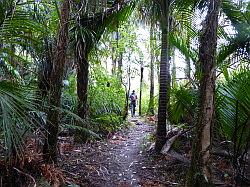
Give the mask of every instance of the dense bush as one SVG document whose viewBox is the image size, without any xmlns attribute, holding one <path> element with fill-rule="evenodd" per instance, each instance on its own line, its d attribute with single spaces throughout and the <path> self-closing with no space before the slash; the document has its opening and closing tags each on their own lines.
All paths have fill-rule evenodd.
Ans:
<svg viewBox="0 0 250 187">
<path fill-rule="evenodd" d="M 97 130 L 103 132 L 107 132 L 113 131 L 121 127 L 123 120 L 122 121 L 126 98 L 124 88 L 120 81 L 116 77 L 108 75 L 100 66 L 91 73 L 91 77 L 89 89 L 89 108 L 90 118 L 95 122 L 94 128 L 99 129 Z"/>
</svg>

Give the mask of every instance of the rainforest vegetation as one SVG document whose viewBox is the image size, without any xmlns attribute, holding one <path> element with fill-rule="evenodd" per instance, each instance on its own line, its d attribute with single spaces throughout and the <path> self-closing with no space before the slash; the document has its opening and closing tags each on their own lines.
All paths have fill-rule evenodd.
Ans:
<svg viewBox="0 0 250 187">
<path fill-rule="evenodd" d="M 175 186 L 200 187 L 207 186 L 250 186 L 250 0 L 0 0 L 0 186 L 98 186 L 103 187 L 142 186 L 146 187 Z M 131 113 L 132 106 L 131 96 L 132 90 L 137 94 L 135 117 Z"/>
</svg>

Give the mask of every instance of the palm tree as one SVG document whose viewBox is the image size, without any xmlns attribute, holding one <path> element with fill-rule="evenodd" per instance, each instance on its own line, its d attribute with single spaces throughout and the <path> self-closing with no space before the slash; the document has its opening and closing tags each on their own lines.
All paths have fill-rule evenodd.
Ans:
<svg viewBox="0 0 250 187">
<path fill-rule="evenodd" d="M 59 126 L 59 111 L 55 108 L 60 107 L 61 103 L 62 82 L 63 76 L 66 57 L 66 53 L 68 40 L 68 24 L 70 9 L 69 0 L 64 0 L 62 4 L 61 10 L 61 14 L 60 25 L 58 36 L 57 43 L 53 60 L 53 67 L 51 73 L 51 77 L 50 81 L 51 89 L 49 95 L 49 103 L 50 107 L 47 118 L 46 127 L 47 131 L 46 136 L 46 140 L 43 149 L 44 157 L 45 161 L 52 163 L 57 163 L 57 142 Z"/>
<path fill-rule="evenodd" d="M 170 93 L 169 95 L 170 87 L 170 70 L 169 57 L 168 50 L 169 42 L 168 38 L 169 30 L 169 23 L 170 5 L 170 1 L 165 1 L 161 0 L 159 4 L 161 8 L 160 22 L 161 30 L 161 52 L 160 73 L 160 83 L 158 107 L 158 121 L 156 133 L 156 137 L 155 150 L 159 153 L 165 143 L 166 139 L 166 125 L 167 113 L 167 109 L 169 102 Z"/>
<path fill-rule="evenodd" d="M 199 76 L 200 91 L 198 120 L 196 126 L 196 136 L 193 143 L 192 152 L 191 164 L 187 180 L 187 186 L 203 186 L 211 181 L 211 175 L 209 165 L 210 157 L 211 139 L 211 135 L 210 133 L 213 126 L 214 117 L 215 87 L 215 64 L 216 58 L 217 36 L 218 20 L 219 8 L 220 0 L 211 0 L 209 4 L 207 16 L 205 20 L 204 26 L 202 29 L 202 34 L 200 38 L 199 56 L 200 78 Z"/>
<path fill-rule="evenodd" d="M 166 122 L 168 114 L 167 109 L 169 107 L 170 93 L 170 86 L 171 78 L 170 74 L 169 51 L 170 38 L 169 27 L 170 7 L 170 3 L 179 5 L 183 6 L 183 1 L 166 1 L 162 0 L 158 1 L 151 1 L 144 0 L 142 3 L 143 10 L 142 15 L 146 18 L 153 18 L 155 23 L 160 22 L 161 32 L 161 49 L 160 72 L 159 78 L 160 86 L 159 96 L 158 109 L 158 122 L 156 136 L 156 141 L 155 148 L 158 153 L 165 143 L 166 129 Z M 184 3 L 185 6 L 193 6 L 194 2 L 186 1 Z M 172 38 L 172 44 L 178 43 Z"/>
</svg>

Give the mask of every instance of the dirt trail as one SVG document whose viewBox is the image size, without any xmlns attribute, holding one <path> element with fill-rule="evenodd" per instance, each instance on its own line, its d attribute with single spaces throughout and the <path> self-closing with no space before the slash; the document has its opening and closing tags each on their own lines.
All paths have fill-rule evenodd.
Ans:
<svg viewBox="0 0 250 187">
<path fill-rule="evenodd" d="M 131 128 L 131 129 L 127 135 L 127 139 L 123 142 L 117 147 L 111 151 L 115 156 L 115 159 L 109 163 L 115 162 L 114 163 L 119 163 L 119 168 L 116 168 L 116 170 L 111 178 L 116 179 L 117 183 L 118 181 L 118 186 L 120 185 L 135 186 L 140 186 L 140 179 L 138 175 L 138 170 L 146 168 L 146 166 L 142 165 L 144 164 L 139 162 L 140 158 L 142 155 L 142 146 L 144 137 L 145 137 L 153 130 L 147 124 L 140 122 L 135 119 L 132 119 L 132 123 L 134 120 L 135 126 L 136 127 Z M 111 185 L 117 186 L 117 184 L 112 184 L 106 186 L 113 186 Z"/>
<path fill-rule="evenodd" d="M 189 164 L 173 157 L 170 152 L 166 155 L 158 155 L 153 152 L 147 151 L 149 145 L 151 144 L 149 140 L 149 135 L 153 133 L 155 126 L 147 124 L 142 122 L 143 119 L 137 118 L 132 118 L 128 120 L 134 124 L 128 130 L 124 130 L 109 137 L 108 141 L 99 141 L 87 144 L 80 144 L 76 145 L 70 138 L 60 139 L 61 155 L 60 162 L 60 166 L 63 170 L 63 173 L 67 176 L 66 181 L 69 184 L 77 184 L 78 186 L 91 187 L 169 187 L 184 186 L 185 182 L 184 180 L 188 170 Z M 222 158 L 213 158 L 214 171 L 217 173 L 214 173 L 220 184 L 226 184 L 223 186 L 232 186 L 233 182 L 230 177 L 229 179 L 223 176 L 228 172 L 233 170 L 224 162 Z M 176 146 L 174 152 L 184 156 L 190 158 L 190 153 L 191 145 L 186 136 L 184 136 L 176 142 Z"/>
<path fill-rule="evenodd" d="M 134 124 L 126 133 L 116 134 L 111 137 L 109 141 L 105 142 L 98 142 L 93 144 L 89 144 L 79 145 L 77 147 L 71 148 L 73 150 L 62 152 L 62 166 L 69 178 L 67 179 L 73 178 L 82 186 L 111 187 L 131 187 L 135 187 L 140 186 L 141 180 L 138 174 L 147 167 L 144 163 L 140 162 L 141 158 L 143 155 L 142 147 L 144 138 L 150 134 L 153 130 L 153 127 L 147 124 L 140 122 L 138 118 L 132 118 L 128 120 Z"/>
</svg>

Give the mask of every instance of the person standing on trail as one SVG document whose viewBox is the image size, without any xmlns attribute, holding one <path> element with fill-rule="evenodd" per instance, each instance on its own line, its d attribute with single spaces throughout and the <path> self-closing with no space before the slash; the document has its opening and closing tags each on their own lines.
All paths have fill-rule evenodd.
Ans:
<svg viewBox="0 0 250 187">
<path fill-rule="evenodd" d="M 134 90 L 133 90 L 130 96 L 130 102 L 131 116 L 134 117 L 135 116 L 135 112 L 137 97 L 137 95 L 136 95 Z"/>
</svg>

